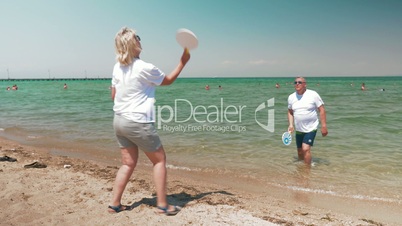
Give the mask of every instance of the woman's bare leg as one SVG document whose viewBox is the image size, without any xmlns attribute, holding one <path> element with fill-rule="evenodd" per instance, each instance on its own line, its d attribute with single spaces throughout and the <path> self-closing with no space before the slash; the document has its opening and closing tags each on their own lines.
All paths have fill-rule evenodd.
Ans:
<svg viewBox="0 0 402 226">
<path fill-rule="evenodd" d="M 138 158 L 138 148 L 136 147 L 131 147 L 129 148 L 122 148 L 121 151 L 121 157 L 122 165 L 118 171 L 116 177 L 114 185 L 113 190 L 112 200 L 110 205 L 114 206 L 118 206 L 121 204 L 121 200 L 123 193 L 130 178 L 136 166 Z"/>
<path fill-rule="evenodd" d="M 166 160 L 166 155 L 163 146 L 161 146 L 157 151 L 153 152 L 144 152 L 153 164 L 153 170 L 154 180 L 156 188 L 157 200 L 157 206 L 164 207 L 168 206 L 166 195 L 166 183 L 167 179 Z"/>
</svg>

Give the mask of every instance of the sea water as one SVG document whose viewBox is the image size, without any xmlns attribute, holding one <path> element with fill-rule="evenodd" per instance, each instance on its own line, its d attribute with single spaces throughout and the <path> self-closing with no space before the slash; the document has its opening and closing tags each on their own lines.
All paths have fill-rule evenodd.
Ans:
<svg viewBox="0 0 402 226">
<path fill-rule="evenodd" d="M 157 88 L 155 107 L 156 125 L 167 153 L 169 166 L 179 170 L 186 170 L 227 175 L 235 175 L 240 179 L 256 179 L 263 183 L 285 189 L 314 193 L 319 193 L 354 199 L 373 200 L 400 204 L 402 185 L 402 142 L 401 135 L 402 119 L 402 77 L 307 77 L 307 87 L 318 92 L 325 103 L 327 115 L 328 137 L 322 137 L 318 131 L 312 152 L 313 164 L 307 175 L 303 163 L 297 161 L 295 138 L 289 147 L 282 143 L 281 136 L 287 129 L 287 96 L 294 92 L 293 78 L 180 78 L 171 86 Z M 119 154 L 112 126 L 113 113 L 110 95 L 110 80 L 95 80 L 1 81 L 0 136 L 26 144 L 48 147 L 55 153 L 85 158 L 118 158 Z M 5 87 L 16 84 L 20 88 L 16 91 L 7 91 Z M 364 81 L 367 90 L 361 91 L 360 86 Z M 68 84 L 68 89 L 63 89 L 64 82 Z M 280 83 L 280 88 L 275 88 L 276 83 Z M 308 182 L 299 179 L 308 177 Z M 206 84 L 210 86 L 210 90 L 205 89 Z"/>
</svg>

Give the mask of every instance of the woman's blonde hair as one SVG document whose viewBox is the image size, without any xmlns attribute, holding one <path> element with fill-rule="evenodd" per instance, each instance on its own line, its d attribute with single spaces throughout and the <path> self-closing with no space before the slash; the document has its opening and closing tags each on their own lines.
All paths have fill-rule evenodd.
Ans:
<svg viewBox="0 0 402 226">
<path fill-rule="evenodd" d="M 132 63 L 134 58 L 138 57 L 142 50 L 140 46 L 139 47 L 138 42 L 136 34 L 134 30 L 123 26 L 117 34 L 116 33 L 115 40 L 116 60 L 120 62 L 123 65 L 128 65 Z"/>
</svg>

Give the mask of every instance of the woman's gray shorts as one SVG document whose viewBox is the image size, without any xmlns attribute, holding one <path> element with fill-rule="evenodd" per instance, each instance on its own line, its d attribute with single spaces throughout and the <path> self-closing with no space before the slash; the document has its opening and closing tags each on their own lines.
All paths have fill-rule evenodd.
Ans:
<svg viewBox="0 0 402 226">
<path fill-rule="evenodd" d="M 158 150 L 162 144 L 153 123 L 140 123 L 134 122 L 123 117 L 115 114 L 113 122 L 113 125 L 118 142 L 120 148 L 137 147 L 142 150 L 146 152 L 152 152 Z"/>
</svg>

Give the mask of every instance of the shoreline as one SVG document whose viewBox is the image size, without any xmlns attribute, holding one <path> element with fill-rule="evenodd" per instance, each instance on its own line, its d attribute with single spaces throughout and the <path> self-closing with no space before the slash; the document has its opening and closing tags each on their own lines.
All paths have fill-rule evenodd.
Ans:
<svg viewBox="0 0 402 226">
<path fill-rule="evenodd" d="M 172 218 L 153 213 L 155 209 L 154 185 L 152 179 L 152 171 L 142 156 L 123 196 L 123 204 L 134 206 L 133 210 L 114 214 L 107 214 L 107 206 L 111 196 L 111 188 L 119 165 L 118 161 L 104 162 L 67 157 L 56 153 L 51 154 L 49 149 L 24 145 L 0 137 L 0 157 L 6 155 L 17 159 L 17 162 L 0 162 L 1 188 L 0 197 L 4 200 L 0 204 L 0 217 L 3 225 L 30 225 L 34 224 L 55 225 L 85 225 L 89 222 L 96 225 L 120 225 L 132 222 L 139 225 L 152 225 L 162 223 L 168 225 L 178 224 L 183 225 L 307 225 L 401 225 L 400 212 L 400 205 L 371 201 L 371 202 L 332 197 L 327 195 L 306 193 L 302 191 L 291 191 L 262 184 L 252 179 L 246 183 L 238 183 L 235 177 L 229 178 L 225 175 L 213 175 L 203 172 L 177 170 L 168 168 L 168 199 L 171 204 L 182 206 L 182 211 Z M 47 165 L 47 168 L 37 169 L 27 169 L 23 166 L 34 161 L 39 161 Z M 71 168 L 64 168 L 64 165 L 71 165 Z"/>
</svg>

